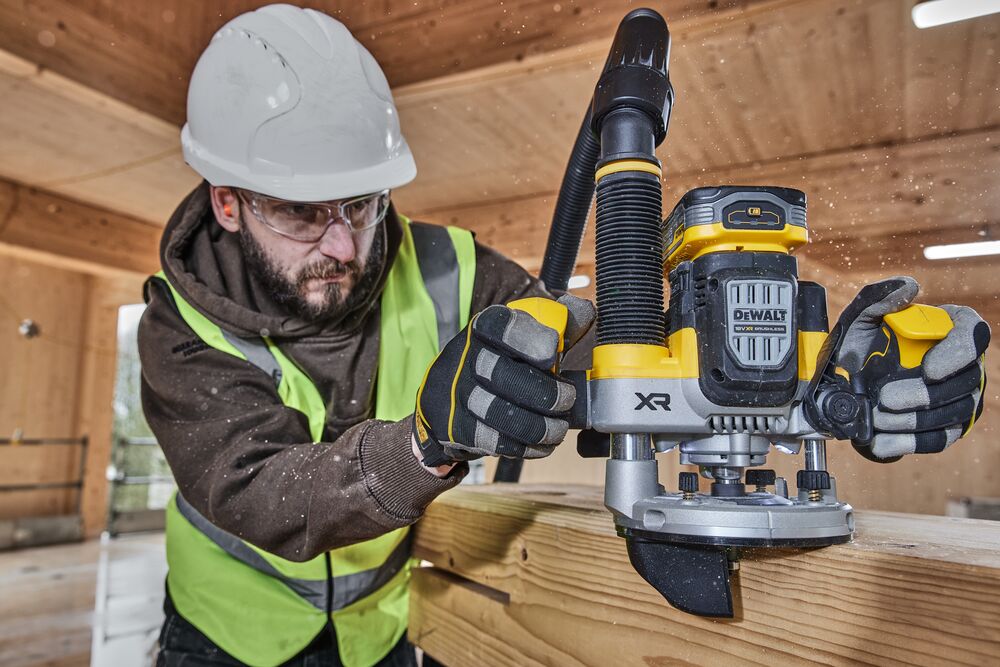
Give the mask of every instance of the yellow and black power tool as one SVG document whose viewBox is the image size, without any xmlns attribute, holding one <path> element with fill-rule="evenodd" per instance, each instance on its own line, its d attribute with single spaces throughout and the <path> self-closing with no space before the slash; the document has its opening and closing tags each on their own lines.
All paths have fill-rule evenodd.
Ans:
<svg viewBox="0 0 1000 667">
<path fill-rule="evenodd" d="M 675 607 L 699 615 L 730 617 L 734 614 L 728 575 L 741 547 L 816 547 L 849 541 L 854 528 L 852 508 L 838 497 L 835 481 L 826 468 L 826 439 L 852 440 L 861 450 L 872 437 L 872 411 L 878 386 L 916 372 L 923 353 L 952 327 L 944 310 L 917 305 L 885 318 L 885 338 L 875 345 L 862 372 L 851 378 L 834 363 L 843 333 L 841 324 L 828 333 L 825 289 L 818 284 L 799 280 L 793 250 L 807 243 L 806 197 L 801 191 L 780 187 L 707 187 L 688 191 L 665 221 L 661 219 L 661 168 L 653 150 L 665 137 L 673 93 L 668 77 L 669 32 L 658 13 L 642 8 L 629 13 L 620 26 L 573 153 L 558 204 L 542 276 L 550 287 L 562 289 L 574 264 L 592 195 L 596 187 L 597 339 L 590 371 L 576 374 L 578 426 L 611 440 L 604 497 L 636 570 Z M 772 448 L 805 455 L 794 486 L 763 467 Z M 681 473 L 676 489 L 660 485 L 655 453 L 678 449 L 681 462 L 699 470 Z M 842 323 L 883 297 L 872 285 L 849 306 Z M 664 276 L 670 284 L 669 308 L 664 309 Z M 700 492 L 700 477 L 711 481 L 707 493 Z"/>
</svg>

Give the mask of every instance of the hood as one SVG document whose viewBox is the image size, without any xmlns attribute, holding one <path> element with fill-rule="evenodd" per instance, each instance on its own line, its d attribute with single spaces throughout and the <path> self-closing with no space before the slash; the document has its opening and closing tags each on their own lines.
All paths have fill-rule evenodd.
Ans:
<svg viewBox="0 0 1000 667">
<path fill-rule="evenodd" d="M 308 321 L 294 316 L 273 300 L 262 284 L 247 270 L 237 234 L 226 231 L 216 221 L 210 204 L 208 183 L 203 181 L 178 207 L 165 228 L 160 247 L 161 265 L 169 281 L 184 299 L 212 321 L 227 331 L 242 337 L 267 335 L 273 338 L 296 338 L 304 336 L 350 334 L 355 332 L 373 310 L 384 286 L 388 271 L 398 252 L 402 231 L 395 209 L 391 205 L 384 225 L 386 232 L 386 263 L 381 276 L 370 297 L 354 310 L 330 320 Z"/>
</svg>

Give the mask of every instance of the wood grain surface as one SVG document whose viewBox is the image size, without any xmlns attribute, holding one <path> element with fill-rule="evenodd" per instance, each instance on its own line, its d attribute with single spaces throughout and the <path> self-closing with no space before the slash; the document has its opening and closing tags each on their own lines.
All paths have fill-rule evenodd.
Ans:
<svg viewBox="0 0 1000 667">
<path fill-rule="evenodd" d="M 758 664 L 986 665 L 1000 662 L 1000 525 L 983 521 L 872 512 L 857 513 L 857 535 L 851 544 L 812 550 L 759 550 L 745 554 L 734 587 L 738 617 L 733 621 L 710 620 L 675 611 L 633 571 L 597 487 L 541 485 L 494 486 L 457 488 L 431 505 L 417 532 L 416 554 L 434 565 L 416 571 L 411 606 L 410 638 L 445 665 L 639 665 L 648 666 Z"/>
</svg>

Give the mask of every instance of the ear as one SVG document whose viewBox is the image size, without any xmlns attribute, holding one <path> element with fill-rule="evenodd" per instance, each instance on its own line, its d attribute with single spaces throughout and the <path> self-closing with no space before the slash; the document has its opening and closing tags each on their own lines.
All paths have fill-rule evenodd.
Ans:
<svg viewBox="0 0 1000 667">
<path fill-rule="evenodd" d="M 240 227 L 240 207 L 242 203 L 232 188 L 210 186 L 210 200 L 216 220 L 226 231 L 237 233 Z"/>
</svg>

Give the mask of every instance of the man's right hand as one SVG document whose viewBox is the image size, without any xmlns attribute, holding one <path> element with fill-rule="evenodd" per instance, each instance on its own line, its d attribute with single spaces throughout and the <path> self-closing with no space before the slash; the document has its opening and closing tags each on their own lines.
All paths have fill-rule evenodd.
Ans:
<svg viewBox="0 0 1000 667">
<path fill-rule="evenodd" d="M 418 394 L 414 422 L 414 436 L 422 454 L 424 465 L 431 467 L 487 456 L 538 458 L 549 455 L 564 438 L 568 429 L 568 416 L 577 396 L 573 385 L 560 379 L 551 370 L 558 360 L 559 332 L 540 323 L 528 313 L 495 304 L 477 314 L 463 331 L 449 342 L 430 366 Z M 566 294 L 559 300 L 570 310 L 565 340 L 569 346 L 585 333 L 594 319 L 593 305 L 584 300 Z"/>
</svg>

